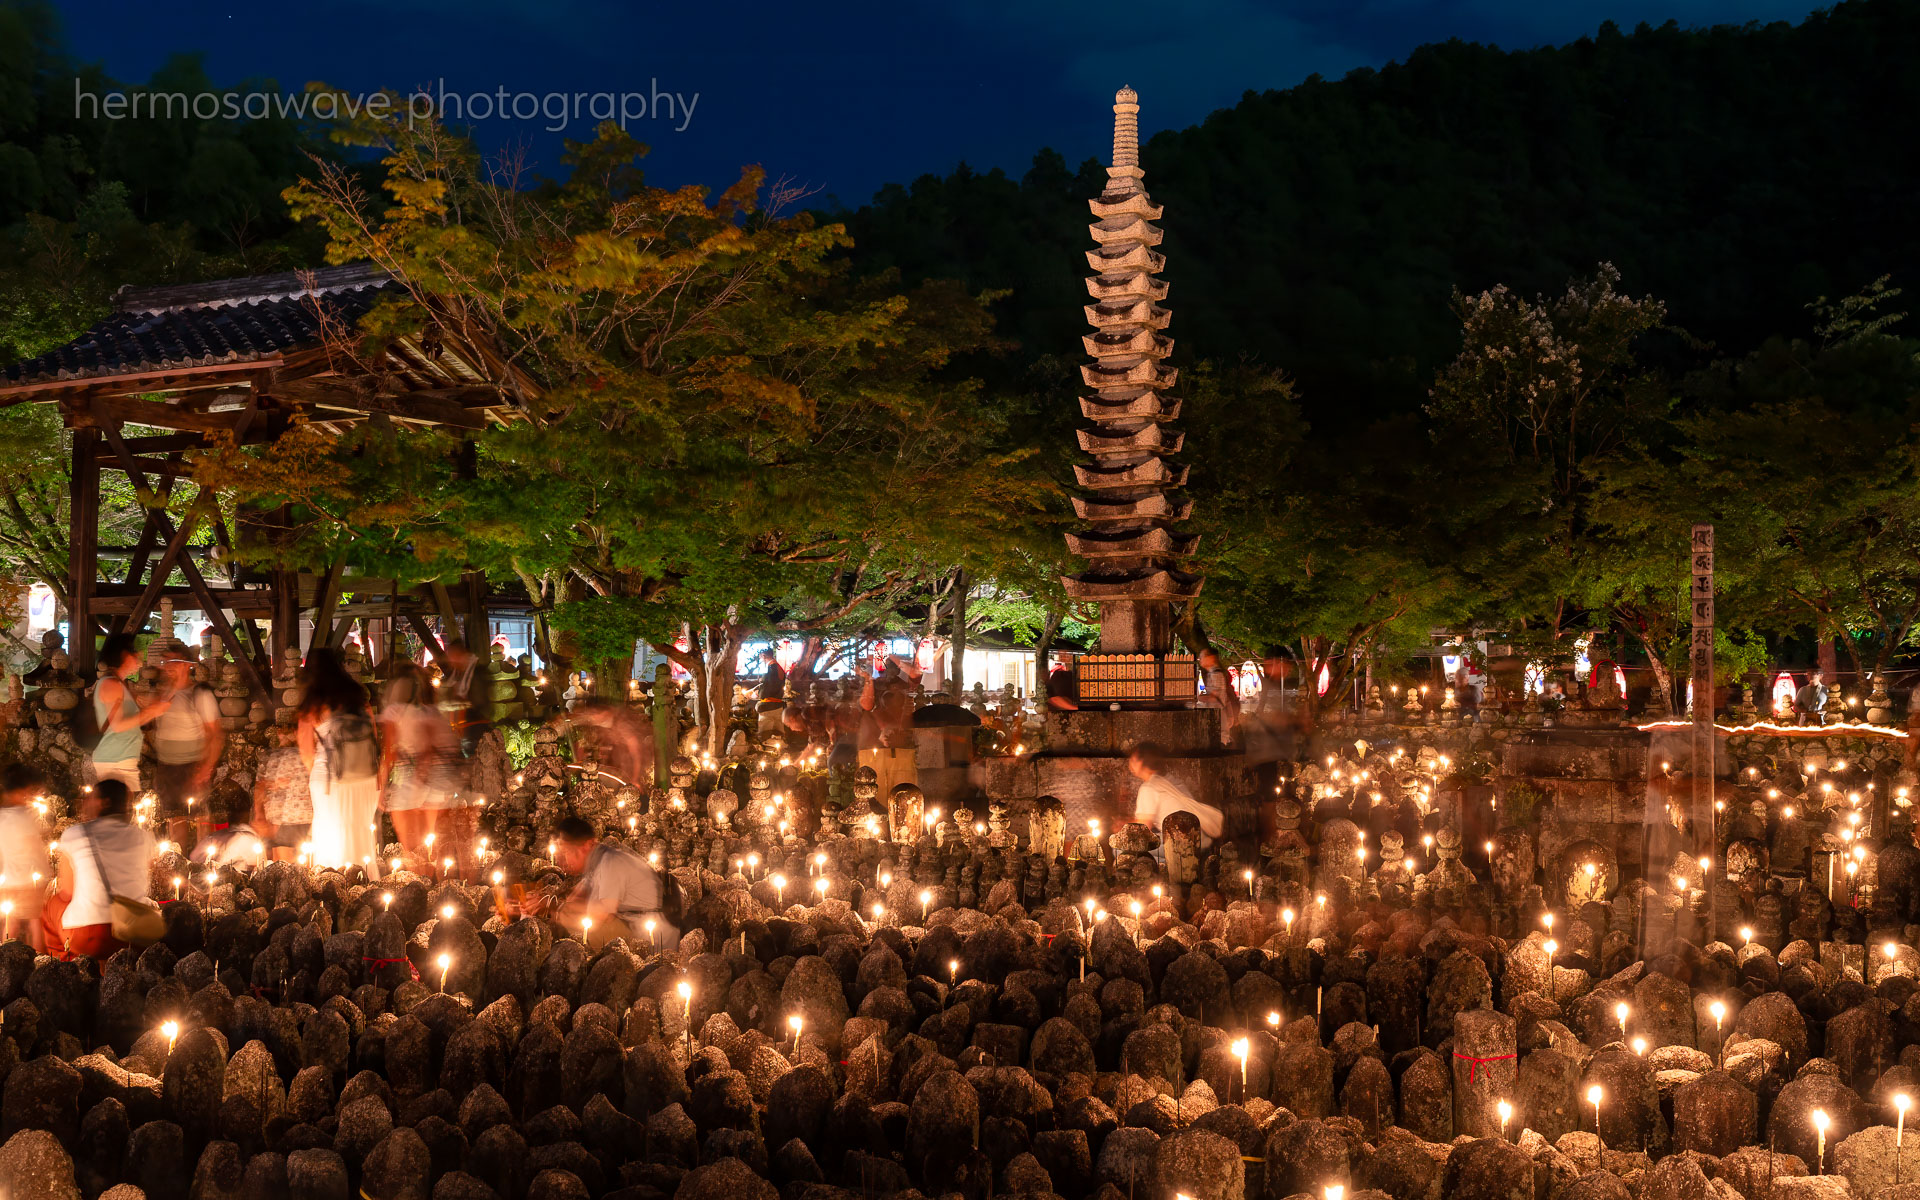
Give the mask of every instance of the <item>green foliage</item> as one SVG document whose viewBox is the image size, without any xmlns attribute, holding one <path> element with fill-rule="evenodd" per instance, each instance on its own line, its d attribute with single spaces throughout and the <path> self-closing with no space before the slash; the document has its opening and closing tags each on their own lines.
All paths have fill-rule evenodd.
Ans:
<svg viewBox="0 0 1920 1200">
<path fill-rule="evenodd" d="M 535 735 L 539 727 L 535 722 L 524 719 L 500 726 L 503 735 L 506 753 L 512 769 L 516 771 L 523 770 L 534 755 L 536 748 Z"/>
</svg>

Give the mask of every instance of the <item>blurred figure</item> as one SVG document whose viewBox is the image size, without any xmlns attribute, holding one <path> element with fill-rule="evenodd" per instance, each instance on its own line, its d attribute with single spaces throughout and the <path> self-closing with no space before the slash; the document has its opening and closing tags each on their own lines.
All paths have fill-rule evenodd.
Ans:
<svg viewBox="0 0 1920 1200">
<path fill-rule="evenodd" d="M 81 955 L 103 960 L 124 946 L 112 933 L 112 898 L 117 896 L 150 903 L 150 871 L 157 847 L 149 832 L 132 822 L 130 793 L 122 781 L 110 778 L 97 784 L 83 812 L 85 819 L 67 827 L 58 842 L 56 894 L 44 905 L 42 927 L 49 953 L 68 960 Z"/>
<path fill-rule="evenodd" d="M 263 754 L 257 767 L 251 823 L 267 845 L 270 856 L 277 861 L 294 861 L 302 845 L 311 842 L 313 810 L 311 788 L 311 773 L 296 744 L 296 730 L 291 726 L 282 726 L 273 731 L 274 747 Z"/>
<path fill-rule="evenodd" d="M 479 739 L 493 725 L 492 674 L 488 666 L 463 643 L 450 641 L 445 650 L 447 671 L 437 695 L 438 705 L 456 734 L 462 757 L 471 757 Z"/>
<path fill-rule="evenodd" d="M 1220 714 L 1220 741 L 1223 746 L 1231 745 L 1240 720 L 1241 707 L 1237 693 L 1217 651 L 1209 647 L 1199 652 L 1198 661 L 1206 691 L 1199 698 L 1200 705 L 1217 709 Z"/>
<path fill-rule="evenodd" d="M 13 762 L 0 771 L 0 899 L 12 901 L 11 917 L 0 931 L 0 939 L 19 937 L 38 950 L 44 950 L 45 939 L 40 920 L 45 901 L 44 887 L 34 876 L 44 876 L 47 866 L 47 837 L 44 823 L 34 805 L 45 789 L 45 774 L 27 763 Z"/>
<path fill-rule="evenodd" d="M 165 821 L 168 837 L 185 846 L 192 819 L 206 816 L 205 807 L 212 775 L 226 741 L 220 726 L 217 702 L 211 689 L 193 679 L 194 661 L 183 656 L 171 656 L 163 662 L 160 695 L 165 703 L 154 722 L 156 816 Z M 201 805 L 198 809 L 188 803 L 191 798 Z"/>
<path fill-rule="evenodd" d="M 375 824 L 379 797 L 377 774 L 378 760 L 364 687 L 346 672 L 333 650 L 320 646 L 310 652 L 304 673 L 305 691 L 297 713 L 297 737 L 302 759 L 308 764 L 313 811 L 311 844 L 316 865 L 341 868 L 358 863 L 367 866 L 371 878 L 377 875 Z"/>
<path fill-rule="evenodd" d="M 94 687 L 91 702 L 99 738 L 91 753 L 95 780 L 118 779 L 132 795 L 141 791 L 139 761 L 145 744 L 141 727 L 157 718 L 168 706 L 170 698 L 163 696 L 143 707 L 136 702 L 125 681 L 140 670 L 140 660 L 135 651 L 136 640 L 130 632 L 111 635 L 104 642 L 98 659 L 105 673 Z"/>
<path fill-rule="evenodd" d="M 563 871 L 581 876 L 570 897 L 551 912 L 551 918 L 571 932 L 582 928 L 582 917 L 593 921 L 589 944 L 598 945 L 622 936 L 636 952 L 651 946 L 669 952 L 677 946 L 681 934 L 666 913 L 666 888 L 661 874 L 643 856 L 623 845 L 598 840 L 590 823 L 572 815 L 560 821 L 555 828 L 556 862 Z M 535 900 L 527 908 L 537 916 L 551 906 L 551 902 Z M 646 928 L 649 920 L 653 922 L 651 936 Z"/>
<path fill-rule="evenodd" d="M 459 804 L 461 755 L 459 741 L 445 714 L 434 704 L 426 674 L 417 664 L 404 663 L 386 687 L 386 702 L 380 711 L 381 758 L 378 770 L 380 805 L 392 819 L 397 840 L 410 851 L 420 852 L 445 811 Z"/>
<path fill-rule="evenodd" d="M 1281 764 L 1296 760 L 1298 721 L 1287 686 L 1293 663 L 1278 649 L 1269 649 L 1263 657 L 1257 690 L 1248 709 L 1244 711 L 1241 724 L 1246 761 L 1256 769 L 1256 801 L 1269 803 L 1277 793 Z"/>
<path fill-rule="evenodd" d="M 1142 742 L 1131 749 L 1127 762 L 1128 771 L 1140 782 L 1135 804 L 1134 818 L 1158 834 L 1166 816 L 1177 811 L 1190 812 L 1198 818 L 1203 837 L 1202 848 L 1207 848 L 1224 833 L 1224 814 L 1218 809 L 1198 801 L 1176 782 L 1165 774 L 1165 753 L 1156 743 Z"/>
<path fill-rule="evenodd" d="M 1052 656 L 1052 666 L 1047 675 L 1045 688 L 1046 702 L 1049 711 L 1078 711 L 1074 677 L 1069 656 L 1058 654 Z"/>
<path fill-rule="evenodd" d="M 642 721 L 631 707 L 597 697 L 580 702 L 571 713 L 574 722 L 595 730 L 599 767 L 626 785 L 644 789 L 650 785 L 654 769 L 655 739 L 651 725 Z"/>
</svg>

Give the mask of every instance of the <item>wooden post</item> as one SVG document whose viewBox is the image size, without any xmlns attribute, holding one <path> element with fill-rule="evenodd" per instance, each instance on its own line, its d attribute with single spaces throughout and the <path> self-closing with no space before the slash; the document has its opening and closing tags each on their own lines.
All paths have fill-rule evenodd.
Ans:
<svg viewBox="0 0 1920 1200">
<path fill-rule="evenodd" d="M 95 625 L 90 607 L 97 579 L 99 480 L 98 458 L 100 430 L 89 426 L 73 429 L 73 457 L 70 483 L 69 650 L 71 669 L 90 687 L 96 672 Z"/>
<path fill-rule="evenodd" d="M 1714 709 L 1714 642 L 1713 525 L 1697 524 L 1692 527 L 1690 542 L 1692 633 L 1691 643 L 1692 715 L 1692 804 L 1697 853 L 1708 858 L 1714 870 L 1703 872 L 1702 885 L 1707 892 L 1708 938 L 1712 937 L 1717 920 L 1714 872 L 1722 868 L 1718 857 L 1714 788 L 1716 775 Z M 1704 853 L 1699 849 L 1704 838 Z"/>
</svg>

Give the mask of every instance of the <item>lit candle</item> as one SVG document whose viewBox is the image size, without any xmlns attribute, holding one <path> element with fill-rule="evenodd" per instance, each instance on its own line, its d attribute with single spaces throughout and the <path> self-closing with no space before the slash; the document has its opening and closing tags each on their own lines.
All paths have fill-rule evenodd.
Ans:
<svg viewBox="0 0 1920 1200">
<path fill-rule="evenodd" d="M 1614 1013 L 1619 1024 L 1623 1039 L 1626 1034 L 1626 1025 L 1630 1010 L 1629 1005 L 1623 1001 L 1615 1004 Z"/>
<path fill-rule="evenodd" d="M 1631 1041 L 1631 1048 L 1636 1055 L 1644 1057 L 1647 1046 L 1646 1038 L 1639 1036 L 1635 1036 Z"/>
<path fill-rule="evenodd" d="M 179 1032 L 179 1026 L 177 1021 L 170 1020 L 163 1023 L 160 1028 L 167 1041 L 167 1052 L 169 1057 L 173 1051 Z"/>
<path fill-rule="evenodd" d="M 1242 1085 L 1242 1099 L 1244 1104 L 1247 1095 L 1248 1084 L 1247 1073 L 1247 1068 L 1249 1053 L 1249 1040 L 1242 1036 L 1231 1044 L 1231 1052 L 1239 1061 Z"/>
<path fill-rule="evenodd" d="M 1598 1085 L 1589 1086 L 1586 1096 L 1587 1101 L 1591 1104 L 1595 1113 L 1596 1137 L 1601 1143 L 1602 1150 L 1604 1150 L 1604 1140 L 1600 1130 L 1600 1107 L 1603 1096 L 1603 1089 Z"/>
<path fill-rule="evenodd" d="M 392 902 L 394 898 L 392 892 L 383 892 L 381 896 L 384 911 L 390 911 Z"/>
<path fill-rule="evenodd" d="M 793 1057 L 797 1058 L 804 1021 L 802 1016 L 795 1014 L 788 1017 L 788 1024 L 793 1032 Z"/>
<path fill-rule="evenodd" d="M 1816 1175 L 1824 1174 L 1824 1151 L 1827 1131 L 1830 1124 L 1830 1119 L 1824 1110 L 1816 1109 L 1811 1113 L 1811 1121 L 1817 1132 L 1817 1150 Z"/>
<path fill-rule="evenodd" d="M 928 910 L 932 896 L 930 889 L 923 889 L 919 895 L 919 899 L 922 906 L 922 919 L 923 927 L 926 923 Z"/>
<path fill-rule="evenodd" d="M 772 878 L 772 882 L 776 888 L 777 900 L 777 905 L 784 909 L 784 891 L 787 881 L 783 874 L 775 874 Z"/>
<path fill-rule="evenodd" d="M 958 959 L 950 959 L 948 964 L 949 968 L 950 984 L 950 989 L 957 986 L 957 974 L 960 964 Z"/>
<path fill-rule="evenodd" d="M 591 917 L 582 916 L 582 941 L 583 945 L 588 944 L 589 935 L 593 924 Z"/>
<path fill-rule="evenodd" d="M 657 948 L 657 940 L 655 936 L 656 919 L 652 917 L 647 917 L 643 923 L 643 927 L 648 937 L 650 948 Z"/>
<path fill-rule="evenodd" d="M 689 982 L 683 980 L 677 984 L 677 993 L 683 1001 L 683 1019 L 687 1027 L 688 1035 L 691 1041 L 691 998 L 692 990 Z"/>
<path fill-rule="evenodd" d="M 1898 1093 L 1892 1098 L 1897 1111 L 1896 1138 L 1896 1183 L 1898 1183 L 1901 1165 L 1900 1153 L 1903 1136 L 1905 1114 L 1911 1104 L 1911 1098 L 1905 1093 Z"/>
<path fill-rule="evenodd" d="M 173 898 L 177 901 L 181 898 L 181 894 L 184 880 L 182 876 L 175 875 L 172 880 L 173 889 L 175 894 Z"/>
<path fill-rule="evenodd" d="M 815 880 L 815 888 L 819 893 L 821 902 L 826 898 L 830 885 L 830 880 L 823 875 Z"/>
<path fill-rule="evenodd" d="M 1281 1023 L 1281 1014 L 1276 1010 L 1270 1010 L 1267 1015 L 1267 1022 L 1271 1030 L 1277 1031 Z"/>
<path fill-rule="evenodd" d="M 1507 1139 L 1507 1129 L 1512 1113 L 1512 1107 L 1508 1101 L 1503 1099 L 1497 1102 L 1497 1109 L 1502 1140 Z"/>
<path fill-rule="evenodd" d="M 447 953 L 441 953 L 437 958 L 436 962 L 440 969 L 439 991 L 444 993 L 446 989 L 446 982 L 452 959 L 451 955 Z"/>
<path fill-rule="evenodd" d="M 1294 910 L 1290 908 L 1283 909 L 1282 915 L 1286 934 L 1290 940 L 1291 930 L 1295 918 L 1295 914 Z"/>
</svg>

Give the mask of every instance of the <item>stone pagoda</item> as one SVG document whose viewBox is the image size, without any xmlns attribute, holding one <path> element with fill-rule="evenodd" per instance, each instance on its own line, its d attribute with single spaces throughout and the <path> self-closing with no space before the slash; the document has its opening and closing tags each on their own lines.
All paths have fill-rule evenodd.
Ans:
<svg viewBox="0 0 1920 1200">
<path fill-rule="evenodd" d="M 1136 93 L 1125 87 L 1116 94 L 1112 160 L 1107 187 L 1090 205 L 1093 215 L 1087 318 L 1094 330 L 1082 340 L 1093 362 L 1081 368 L 1089 393 L 1077 401 L 1090 426 L 1078 431 L 1079 444 L 1090 460 L 1075 467 L 1081 493 L 1073 501 L 1083 527 L 1068 535 L 1069 550 L 1086 561 L 1086 570 L 1062 578 L 1070 598 L 1099 606 L 1102 630 L 1096 651 L 1078 656 L 1073 664 L 1079 711 L 1048 711 L 1046 750 L 1026 760 L 1033 780 L 1010 781 L 1016 795 L 1027 788 L 1060 799 L 1071 835 L 1096 818 L 1109 830 L 1130 817 L 1137 785 L 1126 773 L 1126 751 L 1143 740 L 1158 743 L 1169 755 L 1168 772 L 1197 798 L 1218 808 L 1247 793 L 1241 758 L 1222 747 L 1218 709 L 1197 706 L 1197 668 L 1193 656 L 1175 647 L 1174 605 L 1196 600 L 1203 580 L 1181 568 L 1199 539 L 1176 530 L 1192 508 L 1182 493 L 1188 470 L 1176 462 L 1183 436 L 1171 426 L 1182 405 L 1169 395 L 1177 373 L 1165 362 L 1172 348 L 1159 242 L 1161 210 L 1146 193 L 1139 161 Z"/>
<path fill-rule="evenodd" d="M 1190 514 L 1192 503 L 1181 494 L 1188 468 L 1175 462 L 1184 438 L 1170 423 L 1178 417 L 1181 402 L 1168 396 L 1178 373 L 1165 362 L 1171 351 L 1166 281 L 1157 278 L 1166 261 L 1156 249 L 1163 232 L 1153 223 L 1163 212 L 1147 194 L 1138 160 L 1137 95 L 1130 87 L 1116 94 L 1112 160 L 1106 189 L 1089 204 L 1096 221 L 1089 227 L 1096 247 L 1087 254 L 1091 303 L 1083 309 L 1094 331 L 1082 341 L 1093 362 L 1081 368 L 1091 394 L 1080 397 L 1080 410 L 1092 426 L 1078 431 L 1079 446 L 1092 460 L 1076 466 L 1077 483 L 1085 493 L 1072 501 L 1085 527 L 1067 536 L 1069 551 L 1087 561 L 1087 570 L 1062 579 L 1071 599 L 1098 604 L 1102 618 L 1099 649 L 1075 664 L 1082 703 L 1116 702 L 1128 707 L 1181 704 L 1195 698 L 1195 674 L 1192 656 L 1174 653 L 1173 604 L 1197 599 L 1203 579 L 1180 568 L 1199 538 L 1173 528 Z"/>
</svg>

